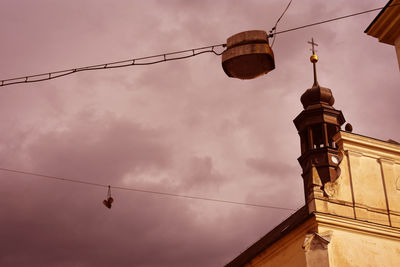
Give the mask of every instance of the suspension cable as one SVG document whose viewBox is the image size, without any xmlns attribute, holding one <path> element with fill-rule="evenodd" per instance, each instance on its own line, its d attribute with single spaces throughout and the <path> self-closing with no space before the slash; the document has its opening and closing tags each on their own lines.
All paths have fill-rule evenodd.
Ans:
<svg viewBox="0 0 400 267">
<path fill-rule="evenodd" d="M 216 55 L 221 55 L 223 52 L 217 52 L 215 48 L 221 47 L 225 47 L 227 44 L 218 44 L 209 46 L 173 52 L 143 57 L 120 61 L 106 63 L 64 70 L 56 71 L 33 75 L 24 76 L 20 77 L 2 80 L 0 82 L 0 86 L 4 86 L 23 83 L 30 83 L 44 81 L 53 79 L 68 75 L 79 72 L 85 71 L 111 69 L 132 66 L 151 65 L 159 63 L 164 62 L 183 59 L 193 57 L 201 54 L 208 53 L 212 53 Z"/>
</svg>

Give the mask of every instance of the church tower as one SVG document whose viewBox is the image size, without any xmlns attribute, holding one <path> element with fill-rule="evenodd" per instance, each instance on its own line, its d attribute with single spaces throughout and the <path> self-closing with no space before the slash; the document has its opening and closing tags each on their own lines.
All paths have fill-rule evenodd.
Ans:
<svg viewBox="0 0 400 267">
<path fill-rule="evenodd" d="M 300 136 L 301 150 L 301 155 L 298 160 L 302 168 L 302 176 L 304 180 L 304 186 L 306 202 L 313 198 L 313 194 L 324 195 L 324 185 L 335 181 L 340 175 L 340 171 L 339 164 L 343 156 L 338 150 L 338 147 L 333 138 L 340 130 L 345 120 L 341 111 L 335 109 L 333 106 L 335 100 L 330 89 L 320 86 L 317 79 L 316 65 L 318 58 L 313 47 L 317 45 L 312 38 L 310 43 L 312 46 L 312 54 L 309 60 L 313 63 L 314 81 L 313 86 L 309 89 L 301 96 L 301 100 L 304 110 L 293 120 Z M 313 181 L 313 168 L 315 168 L 321 180 L 322 184 L 317 181 Z"/>
</svg>

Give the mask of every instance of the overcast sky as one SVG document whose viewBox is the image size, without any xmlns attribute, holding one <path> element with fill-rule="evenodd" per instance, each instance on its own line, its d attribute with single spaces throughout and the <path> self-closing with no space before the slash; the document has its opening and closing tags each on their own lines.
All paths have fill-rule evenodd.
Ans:
<svg viewBox="0 0 400 267">
<path fill-rule="evenodd" d="M 306 42 L 313 37 L 318 44 L 318 78 L 321 85 L 332 89 L 335 100 L 335 108 L 340 109 L 356 133 L 384 140 L 391 139 L 400 141 L 399 110 L 399 70 L 394 48 L 366 35 L 364 31 L 378 12 L 278 35 L 274 45 L 276 69 L 258 79 L 244 81 L 227 77 L 221 67 L 221 57 L 211 54 L 203 54 L 193 58 L 154 65 L 80 73 L 45 82 L 0 87 L 0 167 L 118 186 L 298 209 L 304 202 L 301 169 L 296 159 L 300 156 L 299 136 L 292 121 L 302 110 L 300 95 L 313 84 L 310 45 Z M 101 204 L 107 193 L 106 188 L 69 183 L 4 172 L 0 172 L 0 266 L 134 266 L 147 267 L 170 266 L 223 266 L 289 215 L 290 211 L 242 206 L 117 190 L 111 190 L 115 201 L 110 211 Z M 183 0 L 117 1 L 98 0 L 58 1 L 2 0 L 0 4 L 0 79 L 8 78 L 224 43 L 229 36 L 245 30 L 270 30 L 289 1 L 234 0 L 208 1 Z M 278 31 L 322 20 L 384 6 L 387 0 L 295 0 L 278 26 Z"/>
</svg>

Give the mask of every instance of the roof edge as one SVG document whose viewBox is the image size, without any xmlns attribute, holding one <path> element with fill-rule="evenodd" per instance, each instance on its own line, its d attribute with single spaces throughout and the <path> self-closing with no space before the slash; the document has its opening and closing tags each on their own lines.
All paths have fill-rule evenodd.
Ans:
<svg viewBox="0 0 400 267">
<path fill-rule="evenodd" d="M 241 253 L 229 263 L 224 266 L 227 267 L 236 267 L 243 266 L 256 256 L 261 252 L 266 249 L 272 245 L 278 240 L 285 236 L 294 229 L 313 215 L 313 213 L 309 213 L 307 204 L 299 209 L 293 214 L 277 226 L 256 242 Z"/>
<path fill-rule="evenodd" d="M 365 31 L 363 32 L 366 33 L 370 30 L 370 29 L 376 22 L 379 18 L 386 10 L 389 5 L 394 1 L 392 0 L 390 0 L 379 13 L 369 25 Z"/>
</svg>

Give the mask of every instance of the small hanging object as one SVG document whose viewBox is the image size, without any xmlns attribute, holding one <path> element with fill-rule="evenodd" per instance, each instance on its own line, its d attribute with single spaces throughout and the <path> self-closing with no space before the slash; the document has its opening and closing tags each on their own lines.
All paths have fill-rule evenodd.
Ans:
<svg viewBox="0 0 400 267">
<path fill-rule="evenodd" d="M 227 39 L 227 48 L 222 55 L 222 66 L 226 74 L 230 77 L 242 79 L 252 79 L 267 73 L 275 68 L 274 57 L 273 51 L 269 45 L 267 33 L 261 30 L 253 30 L 239 33 L 232 36 Z"/>
<path fill-rule="evenodd" d="M 107 197 L 104 201 L 103 199 L 103 203 L 107 208 L 111 209 L 113 201 L 114 201 L 112 197 L 111 196 L 111 188 L 109 184 L 108 189 Z"/>
</svg>

